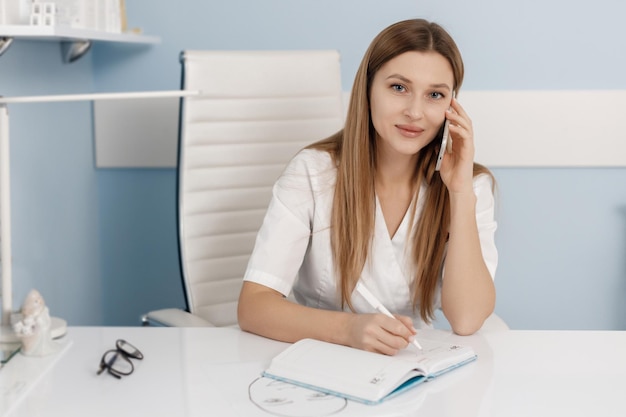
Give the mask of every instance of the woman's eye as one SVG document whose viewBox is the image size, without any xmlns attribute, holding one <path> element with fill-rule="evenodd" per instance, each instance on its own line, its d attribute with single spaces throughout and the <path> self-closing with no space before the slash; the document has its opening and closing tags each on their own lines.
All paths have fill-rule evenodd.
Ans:
<svg viewBox="0 0 626 417">
<path fill-rule="evenodd" d="M 444 98 L 444 95 L 442 93 L 438 92 L 434 92 L 430 93 L 430 98 L 438 100 Z"/>
<path fill-rule="evenodd" d="M 406 90 L 404 86 L 400 84 L 393 84 L 391 87 L 394 91 L 399 92 L 404 92 Z"/>
</svg>

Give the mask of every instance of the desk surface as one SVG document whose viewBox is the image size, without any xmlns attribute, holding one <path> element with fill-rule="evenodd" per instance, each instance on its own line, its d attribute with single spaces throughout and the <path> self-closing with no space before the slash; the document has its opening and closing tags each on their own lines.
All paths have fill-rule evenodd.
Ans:
<svg viewBox="0 0 626 417">
<path fill-rule="evenodd" d="M 368 406 L 335 398 L 322 405 L 301 406 L 299 393 L 267 387 L 260 375 L 270 359 L 288 345 L 229 328 L 74 327 L 70 327 L 63 341 L 68 346 L 59 354 L 45 358 L 31 358 L 18 354 L 0 372 L 0 415 L 20 417 L 53 416 L 216 416 L 225 417 L 318 416 L 323 414 L 337 416 L 497 416 L 620 416 L 626 415 L 626 332 L 608 331 L 504 331 L 461 337 L 439 330 L 420 331 L 420 337 L 443 340 L 472 345 L 478 354 L 478 360 L 377 406 Z M 118 381 L 106 373 L 95 375 L 103 351 L 113 347 L 117 338 L 124 338 L 142 350 L 145 356 L 144 361 L 135 361 L 135 373 Z"/>
</svg>

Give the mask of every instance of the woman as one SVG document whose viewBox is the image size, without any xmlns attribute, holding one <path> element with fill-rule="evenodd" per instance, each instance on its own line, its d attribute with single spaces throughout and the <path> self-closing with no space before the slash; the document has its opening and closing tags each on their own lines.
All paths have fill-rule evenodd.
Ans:
<svg viewBox="0 0 626 417">
<path fill-rule="evenodd" d="M 289 343 L 307 337 L 391 355 L 406 347 L 416 334 L 416 329 L 429 326 L 436 308 L 441 308 L 454 332 L 463 335 L 473 334 L 493 311 L 495 303 L 494 277 L 496 262 L 493 180 L 487 169 L 473 162 L 474 146 L 471 120 L 453 96 L 462 84 L 464 69 L 460 53 L 453 39 L 439 25 L 420 19 L 399 22 L 383 30 L 373 41 L 362 60 L 355 79 L 344 130 L 297 153 L 275 185 L 272 198 L 245 275 L 238 308 L 239 326 L 244 330 Z M 360 281 L 395 315 L 395 319 L 378 313 L 353 289 Z M 449 120 L 453 152 L 445 154 L 440 171 L 434 171 L 445 119 Z M 286 299 L 292 291 L 298 303 Z"/>
</svg>

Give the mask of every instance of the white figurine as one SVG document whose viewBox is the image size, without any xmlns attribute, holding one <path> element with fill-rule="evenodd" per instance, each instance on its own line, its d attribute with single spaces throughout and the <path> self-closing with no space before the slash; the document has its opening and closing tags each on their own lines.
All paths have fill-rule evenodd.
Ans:
<svg viewBox="0 0 626 417">
<path fill-rule="evenodd" d="M 21 351 L 24 355 L 31 356 L 45 356 L 56 352 L 59 348 L 59 344 L 52 340 L 51 331 L 51 320 L 48 307 L 46 306 L 43 298 L 39 292 L 33 289 L 27 294 L 21 311 L 22 315 L 22 319 L 13 324 L 13 328 L 16 334 L 22 341 L 22 347 Z"/>
</svg>

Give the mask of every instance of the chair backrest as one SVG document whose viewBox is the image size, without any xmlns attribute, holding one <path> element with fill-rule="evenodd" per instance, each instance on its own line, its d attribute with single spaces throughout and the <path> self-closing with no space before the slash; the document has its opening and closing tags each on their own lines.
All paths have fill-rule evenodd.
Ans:
<svg viewBox="0 0 626 417">
<path fill-rule="evenodd" d="M 185 51 L 181 54 L 183 90 L 200 90 L 200 95 L 181 99 L 178 177 L 178 203 L 179 243 L 181 270 L 188 310 L 218 326 L 237 324 L 236 312 L 237 301 L 247 263 L 271 196 L 272 186 L 288 162 L 298 150 L 341 129 L 344 121 L 339 55 L 338 51 Z"/>
</svg>

